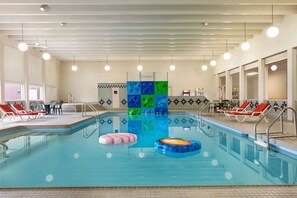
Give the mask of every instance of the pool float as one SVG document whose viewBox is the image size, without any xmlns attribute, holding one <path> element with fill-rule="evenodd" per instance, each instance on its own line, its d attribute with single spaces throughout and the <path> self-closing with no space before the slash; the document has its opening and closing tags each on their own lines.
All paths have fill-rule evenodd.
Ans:
<svg viewBox="0 0 297 198">
<path fill-rule="evenodd" d="M 163 138 L 165 139 L 156 140 L 154 146 L 156 150 L 160 150 L 164 152 L 170 151 L 171 152 L 175 152 L 182 153 L 194 151 L 201 149 L 201 144 L 199 141 L 193 140 L 184 140 L 180 138 Z"/>
<path fill-rule="evenodd" d="M 137 140 L 137 136 L 135 134 L 129 133 L 108 133 L 110 134 L 106 134 L 99 137 L 99 143 L 104 144 L 120 144 L 132 142 Z"/>
</svg>

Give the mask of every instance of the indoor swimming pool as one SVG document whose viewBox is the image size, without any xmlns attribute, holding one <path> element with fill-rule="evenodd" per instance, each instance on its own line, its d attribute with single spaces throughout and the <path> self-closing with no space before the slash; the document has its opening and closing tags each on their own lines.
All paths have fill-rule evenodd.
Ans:
<svg viewBox="0 0 297 198">
<path fill-rule="evenodd" d="M 224 185 L 252 185 L 295 184 L 297 179 L 297 159 L 255 146 L 244 134 L 232 132 L 224 128 L 205 122 L 200 126 L 193 115 L 185 113 L 171 113 L 167 116 L 129 116 L 125 113 L 108 113 L 100 116 L 97 120 L 80 125 L 73 130 L 67 131 L 56 129 L 42 129 L 38 130 L 9 132 L 0 134 L 0 142 L 8 146 L 7 152 L 1 146 L 0 155 L 0 188 L 43 187 L 75 187 L 98 186 L 171 186 Z M 201 142 L 201 150 L 183 153 L 164 153 L 154 149 L 154 141 L 168 137 L 181 138 L 185 140 L 193 140 Z M 137 135 L 137 141 L 125 144 L 111 145 L 103 145 L 98 142 L 99 136 L 109 133 L 116 133 L 119 132 L 129 132 Z"/>
</svg>

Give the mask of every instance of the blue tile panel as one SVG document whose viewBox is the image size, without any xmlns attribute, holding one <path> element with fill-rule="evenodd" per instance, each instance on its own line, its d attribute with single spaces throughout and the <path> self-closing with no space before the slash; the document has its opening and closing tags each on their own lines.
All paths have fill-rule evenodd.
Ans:
<svg viewBox="0 0 297 198">
<path fill-rule="evenodd" d="M 141 83 L 139 82 L 132 81 L 128 81 L 127 84 L 127 94 L 130 95 L 141 95 Z"/>
<path fill-rule="evenodd" d="M 141 83 L 141 94 L 144 95 L 150 95 L 154 94 L 154 81 L 144 81 L 142 82 Z"/>
<path fill-rule="evenodd" d="M 164 114 L 168 114 L 168 94 L 166 90 L 168 89 L 168 82 L 166 81 L 159 82 L 159 84 L 156 83 L 159 81 L 143 81 L 139 82 L 133 81 L 128 81 L 127 84 L 127 97 L 128 109 L 129 115 L 139 115 L 140 112 L 142 114 L 140 115 L 159 114 L 157 115 Z M 160 88 L 158 94 L 156 91 L 155 85 L 160 85 L 158 86 L 162 88 L 161 90 Z M 142 110 L 140 111 L 132 111 L 132 108 L 138 108 Z"/>
<path fill-rule="evenodd" d="M 128 95 L 128 108 L 140 108 L 141 106 L 141 96 L 139 95 Z"/>
</svg>

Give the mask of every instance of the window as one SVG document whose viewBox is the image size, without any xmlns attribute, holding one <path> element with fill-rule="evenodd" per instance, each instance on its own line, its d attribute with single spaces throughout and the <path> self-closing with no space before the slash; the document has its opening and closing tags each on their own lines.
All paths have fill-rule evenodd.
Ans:
<svg viewBox="0 0 297 198">
<path fill-rule="evenodd" d="M 42 99 L 41 94 L 42 87 L 40 86 L 30 85 L 29 88 L 29 100 L 40 100 Z"/>
<path fill-rule="evenodd" d="M 271 64 L 266 64 L 266 70 L 268 71 L 267 86 L 268 91 L 267 92 L 268 96 L 267 97 L 268 100 L 286 100 L 287 98 L 287 60 L 285 59 L 286 60 L 282 60 L 270 63 Z"/>
<path fill-rule="evenodd" d="M 245 71 L 246 79 L 246 98 L 249 99 L 258 99 L 258 68 L 254 68 Z"/>
<path fill-rule="evenodd" d="M 15 83 L 5 83 L 4 87 L 5 91 L 5 99 L 6 101 L 15 100 L 24 100 L 24 86 L 23 84 Z"/>
<path fill-rule="evenodd" d="M 239 73 L 236 73 L 231 75 L 232 89 L 232 99 L 239 99 Z"/>
</svg>

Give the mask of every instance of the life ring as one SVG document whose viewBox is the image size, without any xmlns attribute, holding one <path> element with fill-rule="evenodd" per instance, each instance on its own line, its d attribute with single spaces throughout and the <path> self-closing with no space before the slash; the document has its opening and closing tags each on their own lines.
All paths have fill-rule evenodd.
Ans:
<svg viewBox="0 0 297 198">
<path fill-rule="evenodd" d="M 156 140 L 154 146 L 156 150 L 160 150 L 164 152 L 170 151 L 171 152 L 175 152 L 182 153 L 195 151 L 201 149 L 201 145 L 200 141 L 192 140 L 184 140 L 180 138 L 163 138 L 165 139 Z"/>
<path fill-rule="evenodd" d="M 99 143 L 104 144 L 120 144 L 132 142 L 137 140 L 137 136 L 135 134 L 129 133 L 108 133 L 110 134 L 106 134 L 99 137 Z"/>
</svg>

